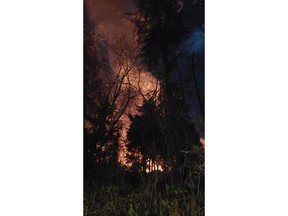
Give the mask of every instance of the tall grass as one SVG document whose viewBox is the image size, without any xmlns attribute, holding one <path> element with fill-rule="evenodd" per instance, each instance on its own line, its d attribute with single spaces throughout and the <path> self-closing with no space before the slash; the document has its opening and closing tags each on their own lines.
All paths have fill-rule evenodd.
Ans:
<svg viewBox="0 0 288 216">
<path fill-rule="evenodd" d="M 182 187 L 177 187 L 172 185 L 168 186 L 168 185 L 163 189 L 157 188 L 157 183 L 153 182 L 144 188 L 132 188 L 131 186 L 123 185 L 115 185 L 96 187 L 92 193 L 86 193 L 84 196 L 84 215 L 87 216 L 125 216 L 167 216 L 200 216 L 204 215 L 204 209 L 198 204 L 197 200 L 188 188 Z"/>
<path fill-rule="evenodd" d="M 148 173 L 138 171 L 138 176 L 136 171 L 123 171 L 122 175 L 118 175 L 115 181 L 89 182 L 85 182 L 84 203 L 84 215 L 87 216 L 204 216 L 204 149 L 197 147 L 189 151 L 185 152 L 185 159 L 183 165 L 173 172 L 160 172 L 155 171 Z M 198 157 L 198 159 L 194 161 L 190 159 Z M 129 180 L 129 173 L 133 178 Z M 172 180 L 176 178 L 178 178 L 177 182 Z M 171 178 L 173 175 L 175 178 Z"/>
</svg>

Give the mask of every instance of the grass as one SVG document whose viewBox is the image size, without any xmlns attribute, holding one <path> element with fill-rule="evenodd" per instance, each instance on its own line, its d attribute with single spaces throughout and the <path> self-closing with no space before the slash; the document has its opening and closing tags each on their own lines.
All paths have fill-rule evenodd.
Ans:
<svg viewBox="0 0 288 216">
<path fill-rule="evenodd" d="M 97 175 L 90 181 L 85 181 L 84 188 L 84 216 L 204 216 L 204 152 L 202 148 L 195 148 L 185 154 L 183 165 L 173 171 L 161 172 L 157 171 L 146 173 L 133 170 L 122 170 L 117 172 L 103 172 L 109 168 L 98 169 L 99 174 L 107 174 L 106 178 Z M 115 176 L 110 176 L 111 173 L 115 174 Z M 191 160 L 192 157 L 195 161 Z"/>
<path fill-rule="evenodd" d="M 95 187 L 94 191 L 89 193 L 84 193 L 84 215 L 87 216 L 152 216 L 200 216 L 204 215 L 204 209 L 200 207 L 192 193 L 184 187 L 166 186 L 163 190 L 157 189 L 156 184 L 152 183 L 143 188 L 134 188 L 128 185 L 110 185 Z"/>
</svg>

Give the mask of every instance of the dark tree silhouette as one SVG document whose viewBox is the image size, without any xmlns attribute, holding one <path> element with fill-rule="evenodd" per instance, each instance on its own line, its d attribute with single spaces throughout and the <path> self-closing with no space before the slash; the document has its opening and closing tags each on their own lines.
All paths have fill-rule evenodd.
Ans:
<svg viewBox="0 0 288 216">
<path fill-rule="evenodd" d="M 182 8 L 179 9 L 179 1 L 175 0 L 134 0 L 139 11 L 135 18 L 135 27 L 136 37 L 139 43 L 142 61 L 147 65 L 153 75 L 159 79 L 161 87 L 161 92 L 157 99 L 158 106 L 155 101 L 146 101 L 140 109 L 141 115 L 132 117 L 130 130 L 128 136 L 130 142 L 129 147 L 132 150 L 141 152 L 142 156 L 141 160 L 142 168 L 144 171 L 149 159 L 153 162 L 160 158 L 164 160 L 164 169 L 171 167 L 174 174 L 174 181 L 184 182 L 188 178 L 193 170 L 197 170 L 197 166 L 203 164 L 203 162 L 193 149 L 199 147 L 199 133 L 195 130 L 194 123 L 189 117 L 187 104 L 184 99 L 186 95 L 182 83 L 174 79 L 175 70 L 179 69 L 177 64 L 179 56 L 178 47 L 180 43 L 191 30 L 196 25 L 204 21 L 203 1 L 193 1 L 187 0 Z"/>
<path fill-rule="evenodd" d="M 130 103 L 135 95 L 135 92 L 132 87 L 129 79 L 129 75 L 133 67 L 133 62 L 131 63 L 130 58 L 133 53 L 125 43 L 124 38 L 119 38 L 118 44 L 107 44 L 102 34 L 97 31 L 97 27 L 85 33 L 84 38 L 84 172 L 86 177 L 91 177 L 96 178 L 95 174 L 100 173 L 101 175 L 105 173 L 105 167 L 110 166 L 110 170 L 109 175 L 114 173 L 119 166 L 118 160 L 119 150 L 119 141 L 122 131 L 122 126 L 121 119 Z M 97 179 L 104 179 L 102 176 Z"/>
<path fill-rule="evenodd" d="M 142 0 L 134 0 L 135 3 L 139 11 L 135 19 L 135 30 L 138 42 L 141 48 L 141 56 L 143 60 L 148 66 L 151 72 L 157 77 L 164 80 L 168 81 L 168 75 L 170 66 L 173 61 L 173 51 L 181 38 L 183 34 L 183 27 L 182 23 L 180 19 L 181 17 L 178 10 L 178 0 L 156 0 L 158 1 L 150 0 L 146 1 Z"/>
</svg>

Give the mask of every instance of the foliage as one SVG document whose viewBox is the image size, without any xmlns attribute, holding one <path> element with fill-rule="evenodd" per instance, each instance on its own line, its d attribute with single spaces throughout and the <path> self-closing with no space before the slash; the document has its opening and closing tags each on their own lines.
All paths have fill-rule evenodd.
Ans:
<svg viewBox="0 0 288 216">
<path fill-rule="evenodd" d="M 149 186 L 148 184 L 146 188 L 134 188 L 127 185 L 110 185 L 99 187 L 92 193 L 88 194 L 85 194 L 84 205 L 84 216 L 91 216 L 101 215 L 110 216 L 121 216 L 125 215 L 130 216 L 140 216 L 144 215 L 151 216 L 155 215 L 156 216 L 181 216 L 183 215 L 200 216 L 204 215 L 204 211 L 203 207 L 199 206 L 193 195 L 188 187 L 181 187 L 173 185 L 166 185 L 165 190 L 161 190 L 152 185 Z"/>
<path fill-rule="evenodd" d="M 115 46 L 106 43 L 101 34 L 96 28 L 85 33 L 84 42 L 84 170 L 86 177 L 93 175 L 96 166 L 111 163 L 116 168 L 118 164 L 119 139 L 121 135 L 123 126 L 121 122 L 121 119 L 135 94 L 130 82 L 129 77 L 133 64 L 130 60 L 132 54 L 131 49 L 123 48 L 128 46 L 121 37 Z"/>
<path fill-rule="evenodd" d="M 143 60 L 149 67 L 155 76 L 161 79 L 165 78 L 165 73 L 167 73 L 167 68 L 171 63 L 173 58 L 173 54 L 172 50 L 175 50 L 175 47 L 178 43 L 183 35 L 183 26 L 180 20 L 181 16 L 178 12 L 178 0 L 157 0 L 159 1 L 151 0 L 134 0 L 139 12 L 138 13 L 134 21 L 135 23 L 135 27 L 136 37 L 141 50 L 141 56 Z"/>
<path fill-rule="evenodd" d="M 133 155 L 141 155 L 142 157 L 138 159 L 141 170 L 145 172 L 148 167 L 149 171 L 151 167 L 161 166 L 163 170 L 168 170 L 174 168 L 176 170 L 182 166 L 185 162 L 185 156 L 182 152 L 190 151 L 194 145 L 198 144 L 198 137 L 192 124 L 185 119 L 184 112 L 180 110 L 175 113 L 166 114 L 161 107 L 161 103 L 157 105 L 157 101 L 151 97 L 150 100 L 145 101 L 142 107 L 139 108 L 140 115 L 130 116 L 131 123 L 128 135 L 129 144 L 127 146 L 128 150 L 137 154 Z M 149 168 L 148 163 L 150 159 L 152 164 Z M 193 159 L 197 160 L 197 157 L 192 157 Z M 136 157 L 131 159 L 135 161 Z M 177 180 L 176 176 L 175 180 Z"/>
</svg>

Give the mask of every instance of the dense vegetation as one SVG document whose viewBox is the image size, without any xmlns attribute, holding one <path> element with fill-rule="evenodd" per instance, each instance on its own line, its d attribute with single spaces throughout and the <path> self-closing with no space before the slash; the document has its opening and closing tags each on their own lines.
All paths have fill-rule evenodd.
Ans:
<svg viewBox="0 0 288 216">
<path fill-rule="evenodd" d="M 84 215 L 127 215 L 131 216 L 142 215 L 204 215 L 204 148 L 199 144 L 200 135 L 195 129 L 194 123 L 189 119 L 181 85 L 171 78 L 171 73 L 175 68 L 177 54 L 175 49 L 186 33 L 185 17 L 177 0 L 145 0 L 134 0 L 139 12 L 134 17 L 136 44 L 131 43 L 121 36 L 115 36 L 115 44 L 105 42 L 104 37 L 98 29 L 96 23 L 94 28 L 86 28 L 84 34 Z M 145 76 L 147 69 L 156 81 L 154 87 L 146 91 L 141 83 L 141 76 Z M 203 14 L 203 1 L 196 1 L 195 19 Z"/>
</svg>

